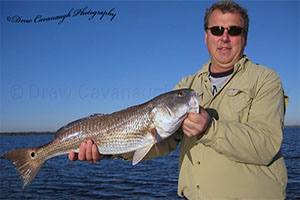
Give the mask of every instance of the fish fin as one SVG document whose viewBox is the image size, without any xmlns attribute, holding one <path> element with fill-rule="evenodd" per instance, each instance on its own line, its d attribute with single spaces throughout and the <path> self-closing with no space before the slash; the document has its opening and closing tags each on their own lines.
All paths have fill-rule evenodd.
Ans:
<svg viewBox="0 0 300 200">
<path fill-rule="evenodd" d="M 20 176 L 22 183 L 22 187 L 23 189 L 31 183 L 31 182 L 35 177 L 45 162 L 47 160 L 41 160 L 37 155 L 37 150 L 40 148 L 36 147 L 38 148 L 25 148 L 16 150 L 12 150 L 7 152 L 3 154 L 0 158 L 10 160 L 14 166 L 16 170 Z"/>
<path fill-rule="evenodd" d="M 140 149 L 136 150 L 133 157 L 133 161 L 132 164 L 135 165 L 143 159 L 150 150 L 152 148 L 153 144 L 150 144 Z"/>
</svg>

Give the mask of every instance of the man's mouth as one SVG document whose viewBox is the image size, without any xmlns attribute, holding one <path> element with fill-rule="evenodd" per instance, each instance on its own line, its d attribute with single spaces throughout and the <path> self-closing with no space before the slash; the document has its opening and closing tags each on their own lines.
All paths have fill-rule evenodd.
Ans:
<svg viewBox="0 0 300 200">
<path fill-rule="evenodd" d="M 222 47 L 217 49 L 222 52 L 227 52 L 231 50 L 231 48 L 226 47 Z"/>
</svg>

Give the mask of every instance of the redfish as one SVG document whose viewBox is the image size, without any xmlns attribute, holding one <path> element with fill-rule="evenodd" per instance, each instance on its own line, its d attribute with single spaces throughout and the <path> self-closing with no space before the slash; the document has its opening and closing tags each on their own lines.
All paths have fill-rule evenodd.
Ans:
<svg viewBox="0 0 300 200">
<path fill-rule="evenodd" d="M 56 133 L 56 137 L 49 143 L 39 147 L 18 149 L 9 151 L 3 154 L 0 158 L 8 159 L 15 167 L 21 178 L 23 188 L 29 185 L 45 162 L 49 159 L 60 155 L 67 154 L 72 151 L 78 152 L 81 143 L 91 139 L 97 144 L 99 152 L 104 155 L 116 155 L 130 152 L 134 152 L 133 161 L 133 166 L 141 161 L 144 157 L 155 144 L 165 139 L 175 133 L 189 112 L 198 113 L 199 111 L 198 94 L 191 89 L 181 89 L 162 94 L 145 103 L 138 105 L 110 114 L 96 114 L 74 121 L 59 129 Z"/>
</svg>

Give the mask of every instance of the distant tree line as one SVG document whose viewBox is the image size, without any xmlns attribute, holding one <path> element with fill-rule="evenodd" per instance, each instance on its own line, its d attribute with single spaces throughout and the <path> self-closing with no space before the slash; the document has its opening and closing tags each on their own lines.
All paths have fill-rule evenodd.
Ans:
<svg viewBox="0 0 300 200">
<path fill-rule="evenodd" d="M 48 135 L 55 134 L 55 132 L 49 132 L 51 131 L 43 132 L 39 132 L 32 131 L 28 132 L 0 132 L 0 136 L 14 136 L 19 135 L 23 136 L 30 135 Z"/>
</svg>

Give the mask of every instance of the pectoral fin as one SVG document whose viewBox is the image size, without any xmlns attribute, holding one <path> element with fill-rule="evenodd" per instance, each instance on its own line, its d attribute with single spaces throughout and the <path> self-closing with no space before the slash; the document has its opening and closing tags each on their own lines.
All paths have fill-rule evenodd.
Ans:
<svg viewBox="0 0 300 200">
<path fill-rule="evenodd" d="M 153 144 L 150 144 L 140 149 L 136 150 L 133 157 L 133 161 L 132 164 L 135 165 L 143 159 L 150 150 L 152 148 Z"/>
</svg>

